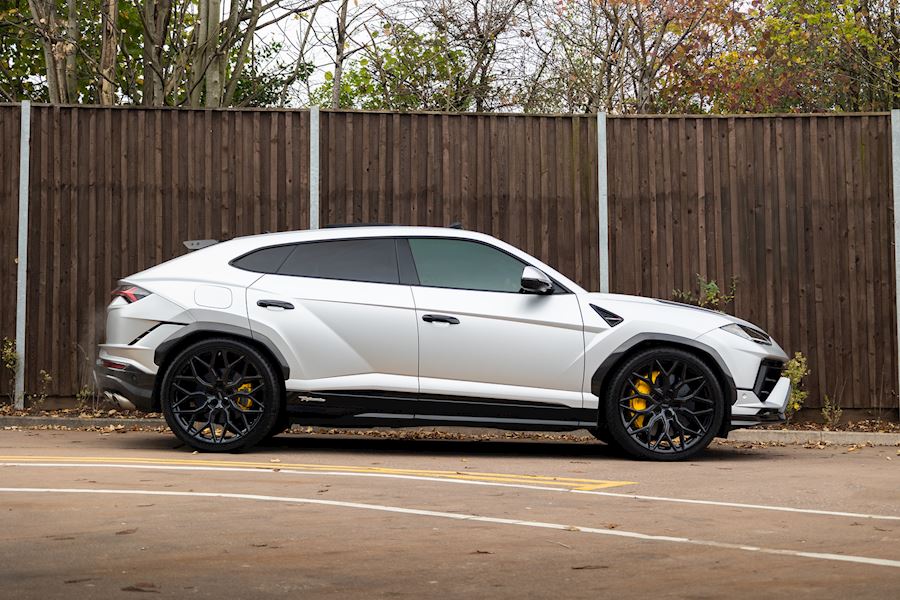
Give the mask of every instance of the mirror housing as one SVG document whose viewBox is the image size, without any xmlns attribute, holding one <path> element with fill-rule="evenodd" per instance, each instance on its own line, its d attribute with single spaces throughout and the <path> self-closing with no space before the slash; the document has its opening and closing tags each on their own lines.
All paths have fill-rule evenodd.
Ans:
<svg viewBox="0 0 900 600">
<path fill-rule="evenodd" d="M 526 266 L 523 270 L 521 281 L 521 288 L 525 293 L 544 294 L 549 294 L 553 292 L 553 284 L 547 275 L 537 268 L 530 266 Z"/>
</svg>

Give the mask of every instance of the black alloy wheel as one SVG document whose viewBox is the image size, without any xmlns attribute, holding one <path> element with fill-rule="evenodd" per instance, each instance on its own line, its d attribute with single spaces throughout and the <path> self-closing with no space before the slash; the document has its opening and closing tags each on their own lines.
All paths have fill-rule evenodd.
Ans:
<svg viewBox="0 0 900 600">
<path fill-rule="evenodd" d="M 186 348 L 177 355 L 167 370 L 161 385 L 161 404 L 166 421 L 173 433 L 191 447 L 203 451 L 232 451 L 247 448 L 261 441 L 273 430 L 281 413 L 283 395 L 281 382 L 267 359 L 257 350 L 248 344 L 235 340 L 223 338 L 200 341 Z"/>
<path fill-rule="evenodd" d="M 615 443 L 632 457 L 656 460 L 671 461 L 688 459 L 707 447 L 721 427 L 725 415 L 724 395 L 720 384 L 713 371 L 696 355 L 680 349 L 667 348 L 648 350 L 640 353 L 625 362 L 613 375 L 606 401 L 606 426 Z"/>
</svg>

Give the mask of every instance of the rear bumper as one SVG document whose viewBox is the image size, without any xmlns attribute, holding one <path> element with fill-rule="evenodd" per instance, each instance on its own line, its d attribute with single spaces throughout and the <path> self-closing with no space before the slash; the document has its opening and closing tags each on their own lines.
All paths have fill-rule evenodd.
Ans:
<svg viewBox="0 0 900 600">
<path fill-rule="evenodd" d="M 140 410 L 146 412 L 151 412 L 155 411 L 153 394 L 155 383 L 155 375 L 143 372 L 128 364 L 124 369 L 112 368 L 104 365 L 102 361 L 98 361 L 95 367 L 95 374 L 99 389 L 106 397 L 118 403 L 120 407 L 129 410 Z"/>
<path fill-rule="evenodd" d="M 761 424 L 783 422 L 785 418 L 785 412 L 790 396 L 791 387 L 790 380 L 785 377 L 781 377 L 767 397 L 765 401 L 761 401 L 753 390 L 737 389 L 737 399 L 731 409 L 731 424 L 732 428 L 748 427 Z"/>
</svg>

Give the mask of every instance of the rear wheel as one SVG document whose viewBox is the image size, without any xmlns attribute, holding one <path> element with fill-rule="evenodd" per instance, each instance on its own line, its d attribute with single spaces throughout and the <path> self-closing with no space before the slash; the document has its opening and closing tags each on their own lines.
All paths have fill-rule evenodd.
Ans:
<svg viewBox="0 0 900 600">
<path fill-rule="evenodd" d="M 680 349 L 649 349 L 632 357 L 614 373 L 606 398 L 606 426 L 612 441 L 632 457 L 664 461 L 684 460 L 692 457 L 707 447 L 722 424 L 725 412 L 724 395 L 714 372 L 698 357 Z"/>
<path fill-rule="evenodd" d="M 281 413 L 282 396 L 280 383 L 273 368 L 260 352 L 248 344 L 235 340 L 222 338 L 206 340 L 187 347 L 177 355 L 166 372 L 160 388 L 161 404 L 166 421 L 173 433 L 188 445 L 198 450 L 216 452 L 233 451 L 250 447 L 265 438 L 274 428 Z"/>
</svg>

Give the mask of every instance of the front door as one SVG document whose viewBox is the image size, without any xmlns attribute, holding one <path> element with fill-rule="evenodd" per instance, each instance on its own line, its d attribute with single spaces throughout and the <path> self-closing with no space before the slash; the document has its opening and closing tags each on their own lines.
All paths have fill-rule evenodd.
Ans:
<svg viewBox="0 0 900 600">
<path fill-rule="evenodd" d="M 454 420 L 528 424 L 537 421 L 560 425 L 568 424 L 581 413 L 584 366 L 583 322 L 576 296 L 555 285 L 555 293 L 546 295 L 520 293 L 521 274 L 526 263 L 500 249 L 478 241 L 438 238 L 410 238 L 408 250 L 401 250 L 401 270 L 405 251 L 411 256 L 418 285 L 412 286 L 419 334 L 419 375 L 420 401 L 416 417 L 428 421 Z"/>
</svg>

